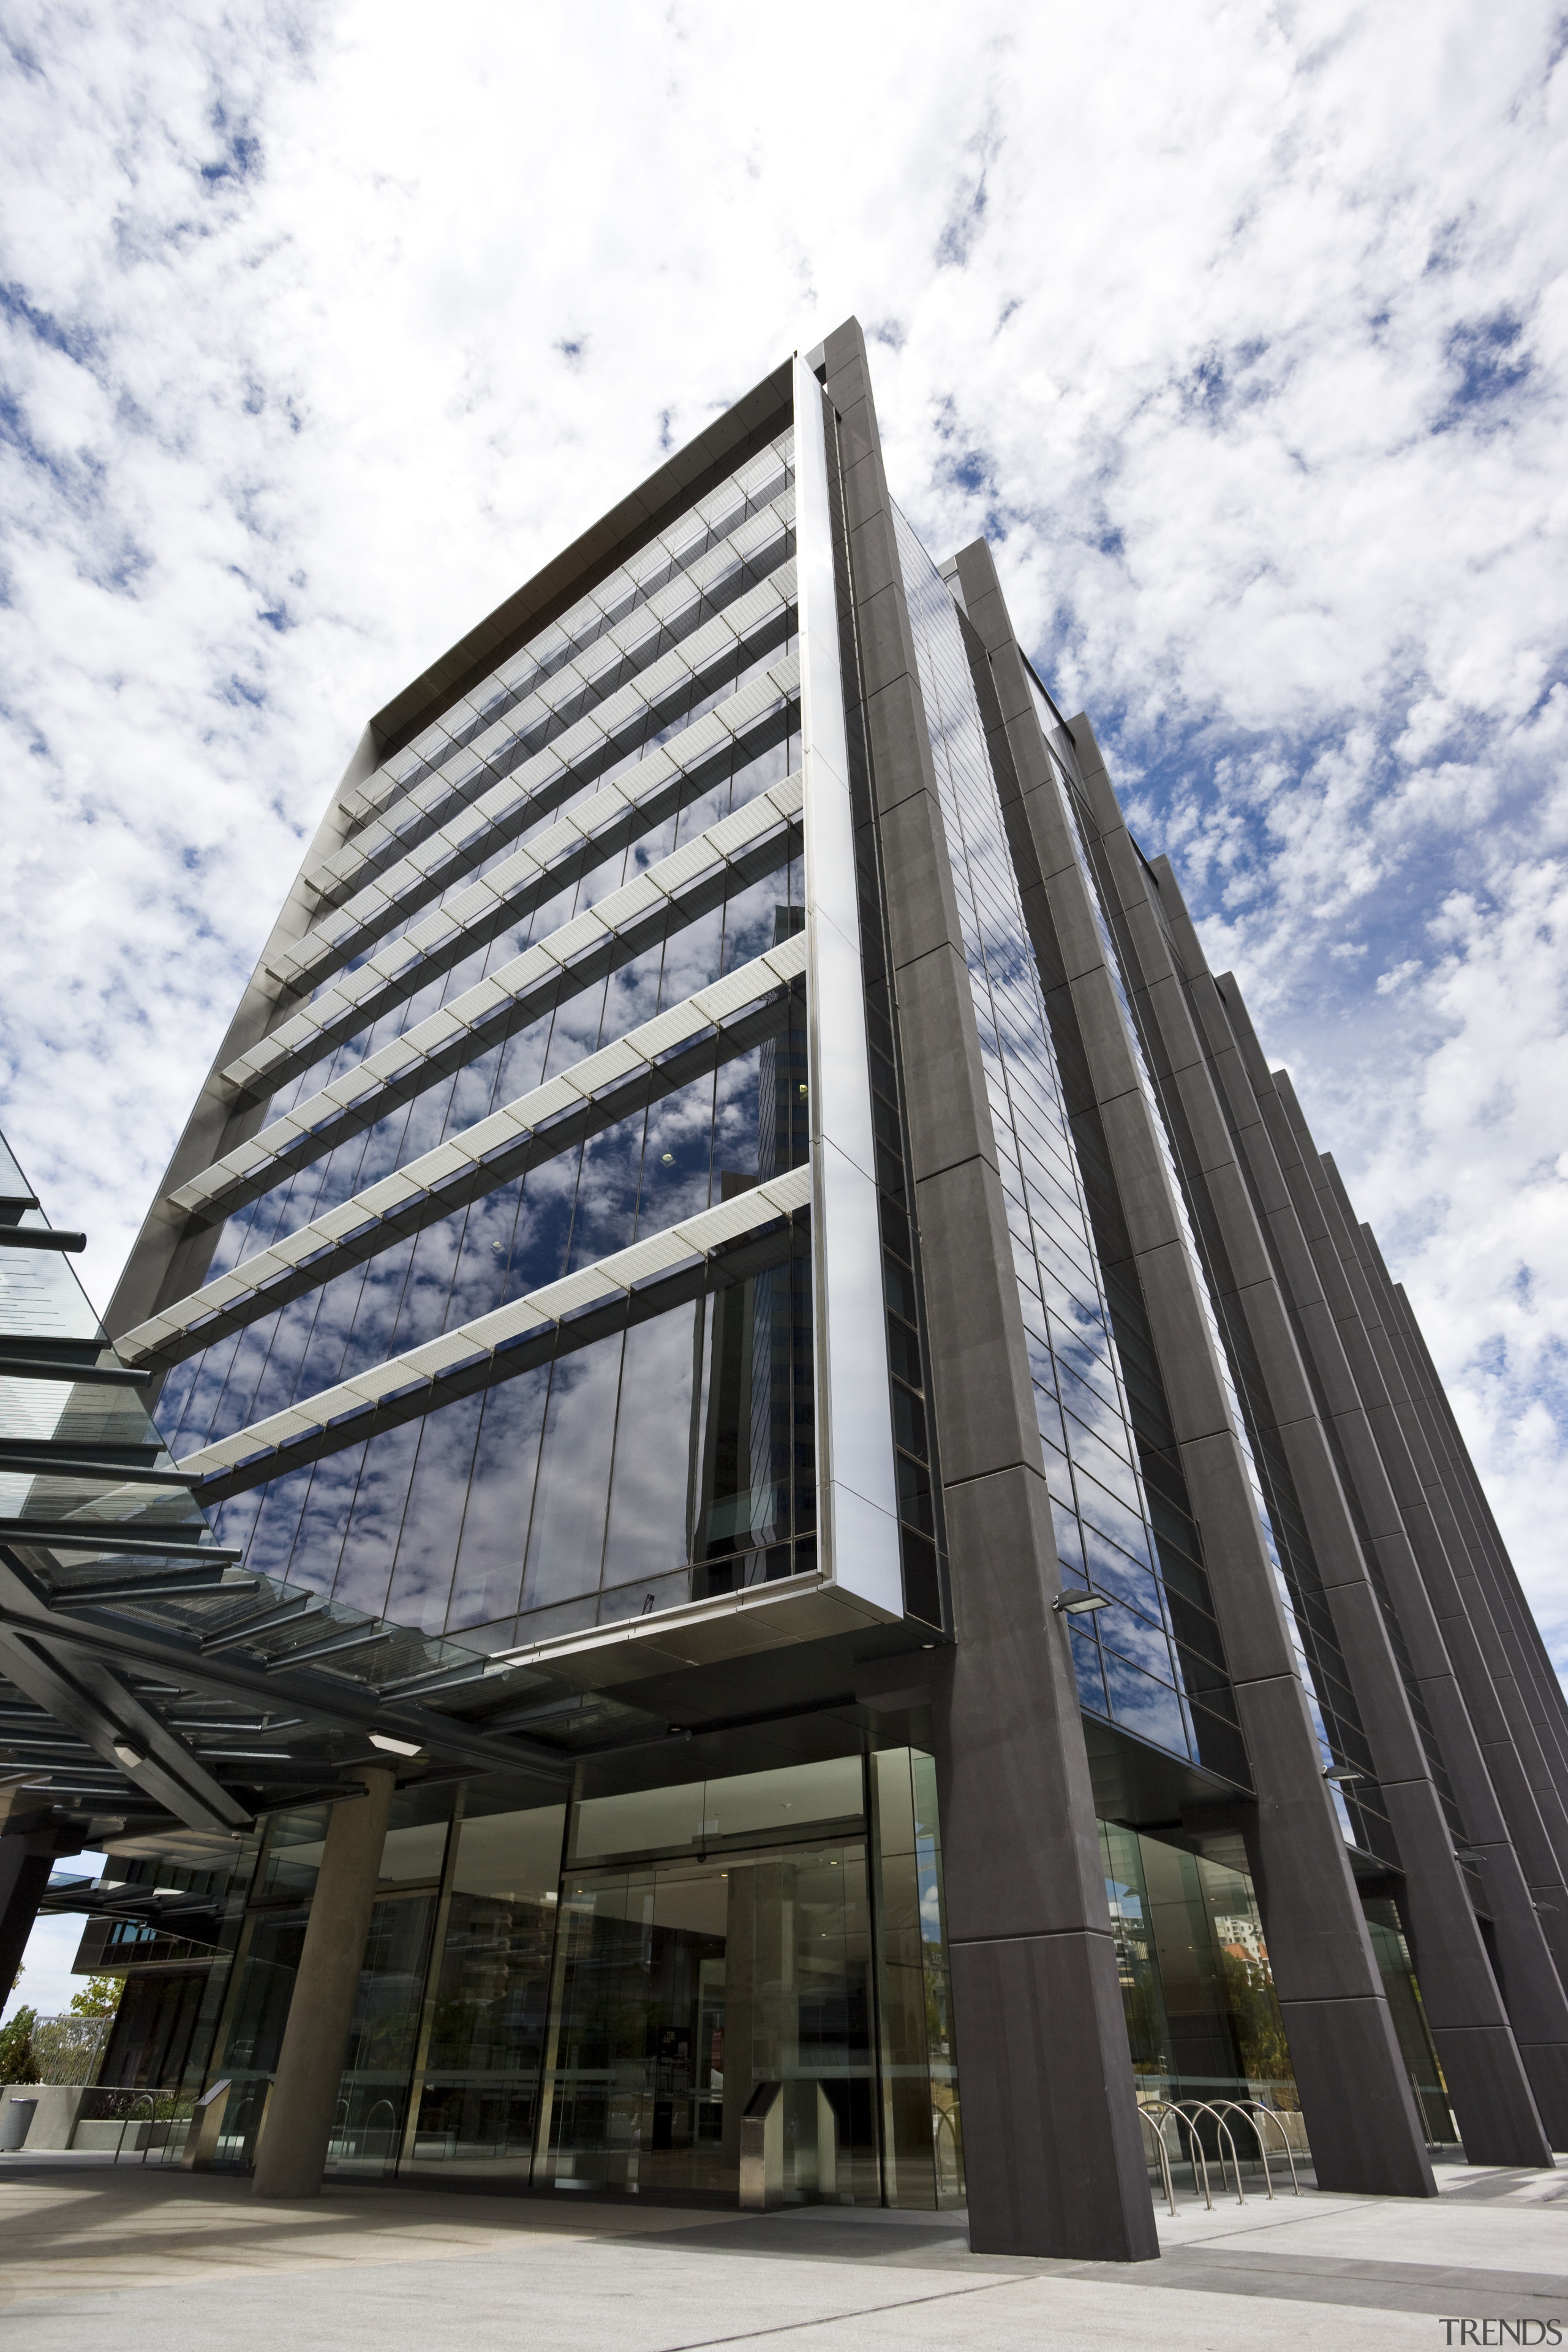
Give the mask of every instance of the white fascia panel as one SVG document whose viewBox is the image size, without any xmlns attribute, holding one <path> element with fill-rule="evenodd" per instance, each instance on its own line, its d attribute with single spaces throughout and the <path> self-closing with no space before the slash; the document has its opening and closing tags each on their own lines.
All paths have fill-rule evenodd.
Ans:
<svg viewBox="0 0 1568 2352">
<path fill-rule="evenodd" d="M 342 1388 L 373 1402 L 410 1385 L 420 1376 L 410 1370 L 405 1358 L 397 1357 L 354 1374 L 340 1384 Z M 315 1399 L 304 1401 L 307 1407 L 314 1406 Z"/>
<path fill-rule="evenodd" d="M 490 980 L 509 996 L 519 997 L 537 986 L 559 969 L 557 960 L 539 945 L 532 945 L 508 961 L 490 976 Z M 455 1001 L 461 1004 L 463 998 Z"/>
<path fill-rule="evenodd" d="M 521 1298 L 511 1302 L 462 1327 L 460 1333 L 479 1351 L 490 1351 L 507 1341 L 549 1327 L 555 1320 L 552 1317 L 535 1308 L 529 1299 Z"/>
<path fill-rule="evenodd" d="M 782 981 L 790 982 L 806 971 L 808 964 L 808 942 L 804 933 L 799 933 L 764 952 L 760 961 Z"/>
<path fill-rule="evenodd" d="M 763 1203 L 756 1188 L 728 1202 L 720 1202 L 671 1228 L 676 1237 L 705 1255 L 716 1247 L 769 1222 L 779 1213 L 772 1202 Z"/>
<path fill-rule="evenodd" d="M 384 1217 L 423 1193 L 424 1187 L 413 1181 L 405 1171 L 397 1171 L 361 1192 L 357 1196 L 361 1208 L 378 1217 Z"/>
<path fill-rule="evenodd" d="M 615 1085 L 631 1073 L 647 1069 L 647 1060 L 633 1041 L 635 1032 L 590 1055 L 571 1069 L 572 1081 L 585 1094 L 593 1094 Z"/>
<path fill-rule="evenodd" d="M 465 1033 L 464 1024 L 445 1008 L 439 1008 L 405 1033 L 405 1043 L 418 1056 L 426 1057 Z"/>
<path fill-rule="evenodd" d="M 780 822 L 778 813 L 764 793 L 747 802 L 708 829 L 707 836 L 712 846 L 727 859 L 735 857 L 751 841 L 759 838 Z"/>
<path fill-rule="evenodd" d="M 321 1236 L 325 1241 L 334 1243 L 361 1229 L 373 1221 L 374 1213 L 366 1209 L 361 1198 L 356 1197 L 333 1208 L 312 1221 L 309 1230 Z"/>
<path fill-rule="evenodd" d="M 479 877 L 460 890 L 447 903 L 445 911 L 459 928 L 466 929 L 479 919 L 489 915 L 500 901 L 487 879 Z"/>
<path fill-rule="evenodd" d="M 670 895 L 689 886 L 705 872 L 717 869 L 724 863 L 705 835 L 700 835 L 648 871 Z"/>
<path fill-rule="evenodd" d="M 777 984 L 774 974 L 759 959 L 742 965 L 694 994 L 691 1003 L 706 1018 L 717 1024 L 763 996 L 771 993 Z"/>
<path fill-rule="evenodd" d="M 124 1335 L 114 1343 L 119 1355 L 132 1360 L 152 1351 L 183 1328 L 176 1315 L 165 1312 L 154 1317 Z"/>
<path fill-rule="evenodd" d="M 680 768 L 687 769 L 721 749 L 731 740 L 733 730 L 726 720 L 732 703 L 742 698 L 738 697 L 718 706 L 700 719 L 675 739 L 671 747 L 673 756 Z"/>
<path fill-rule="evenodd" d="M 793 1170 L 757 1187 L 754 1197 L 769 1203 L 776 1213 L 792 1214 L 810 1205 L 813 1193 L 813 1173 L 808 1165 Z"/>
<path fill-rule="evenodd" d="M 602 941 L 608 934 L 608 926 L 594 909 L 589 908 L 550 935 L 540 945 L 554 961 L 563 965 Z"/>
<path fill-rule="evenodd" d="M 605 1276 L 618 1286 L 629 1289 L 640 1281 L 699 1256 L 701 1253 L 680 1240 L 672 1231 L 659 1232 L 600 1262 Z"/>
<path fill-rule="evenodd" d="M 573 1083 L 568 1074 L 563 1073 L 520 1098 L 510 1108 L 532 1128 L 584 1100 L 584 1090 Z"/>
<path fill-rule="evenodd" d="M 351 1108 L 354 1103 L 377 1090 L 377 1082 L 363 1062 L 342 1076 L 331 1080 L 321 1091 L 321 1097 L 327 1101 L 342 1108 Z"/>
<path fill-rule="evenodd" d="M 489 1153 L 516 1141 L 520 1135 L 528 1131 L 528 1123 L 516 1118 L 510 1108 L 502 1108 L 462 1132 L 464 1150 L 475 1160 L 480 1160 Z"/>
<path fill-rule="evenodd" d="M 406 1352 L 400 1360 L 409 1370 L 433 1378 L 486 1352 L 460 1328 L 449 1333 L 443 1334 Z"/>
<path fill-rule="evenodd" d="M 265 1449 L 253 1432 L 247 1430 L 216 1442 L 180 1460 L 176 1466 L 186 1475 L 204 1476 L 218 1470 L 236 1466 Z"/>
<path fill-rule="evenodd" d="M 265 1255 L 291 1268 L 301 1265 L 325 1244 L 318 1229 L 310 1225 L 275 1240 Z"/>
<path fill-rule="evenodd" d="M 579 1270 L 528 1295 L 527 1304 L 538 1313 L 558 1323 L 566 1315 L 612 1296 L 625 1287 L 605 1273 L 602 1266 L 597 1264 Z"/>
<path fill-rule="evenodd" d="M 230 1178 L 242 1178 L 265 1163 L 271 1155 L 257 1138 L 234 1147 L 216 1166 L 220 1166 Z"/>
<path fill-rule="evenodd" d="M 618 929 L 662 905 L 666 896 L 644 871 L 595 904 L 601 918 L 612 928 Z"/>
<path fill-rule="evenodd" d="M 334 993 L 349 1004 L 357 1004 L 361 1000 L 375 993 L 382 982 L 381 976 L 367 963 L 354 971 L 341 974 L 334 983 Z"/>
<path fill-rule="evenodd" d="M 825 1565 L 834 1580 L 891 1619 L 903 1616 L 901 1568 L 872 1129 L 854 850 L 822 391 L 814 374 L 797 356 L 794 367 L 797 520 L 798 673 L 801 688 L 808 961 L 807 1006 L 812 1136 L 816 1386 L 820 1536 Z M 841 1508 L 843 1488 L 863 1500 L 866 1510 Z"/>
<path fill-rule="evenodd" d="M 340 1417 L 364 1410 L 368 1401 L 363 1394 L 346 1387 L 337 1387 L 319 1393 L 310 1401 L 319 1426 L 324 1427 Z"/>
<path fill-rule="evenodd" d="M 254 1447 L 274 1448 L 320 1427 L 321 1423 L 311 1412 L 292 1407 L 252 1425 L 247 1433 Z"/>
<path fill-rule="evenodd" d="M 402 1171 L 423 1191 L 429 1191 L 450 1176 L 473 1166 L 473 1155 L 466 1147 L 467 1134 L 460 1139 L 452 1138 L 406 1164 Z"/>
<path fill-rule="evenodd" d="M 422 957 L 450 940 L 458 928 L 447 908 L 440 907 L 426 914 L 406 932 L 405 937 L 411 947 Z"/>
<path fill-rule="evenodd" d="M 639 802 L 668 783 L 672 777 L 680 772 L 682 761 L 674 757 L 669 746 L 658 746 L 632 764 L 617 780 L 616 788 L 631 801 Z"/>
<path fill-rule="evenodd" d="M 467 1028 L 472 1028 L 510 1000 L 510 992 L 492 976 L 480 981 L 451 1001 L 445 1008 Z"/>
<path fill-rule="evenodd" d="M 533 839 L 525 853 L 535 867 L 547 870 L 562 859 L 582 847 L 584 835 L 571 822 L 559 818 Z M 504 866 L 497 870 L 499 874 L 506 871 Z"/>
<path fill-rule="evenodd" d="M 651 1060 L 712 1025 L 707 1016 L 697 1010 L 694 1000 L 687 999 L 665 1011 L 628 1034 L 636 1039 L 639 1051 Z"/>
</svg>

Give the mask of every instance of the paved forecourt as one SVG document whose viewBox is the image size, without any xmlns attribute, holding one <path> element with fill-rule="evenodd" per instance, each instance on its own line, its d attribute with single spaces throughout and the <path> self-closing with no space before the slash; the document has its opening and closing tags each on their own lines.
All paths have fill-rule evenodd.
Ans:
<svg viewBox="0 0 1568 2352">
<path fill-rule="evenodd" d="M 1053 2352 L 1155 2343 L 1177 2352 L 1223 2352 L 1260 2344 L 1310 2347 L 1552 2341 L 1568 2334 L 1568 2171 L 1512 2173 L 1443 2165 L 1437 2203 L 1303 2193 L 1162 2216 L 1163 2261 L 1126 2267 L 971 2254 L 963 2216 L 807 2207 L 759 2215 L 616 2197 L 496 2196 L 340 2187 L 299 2203 L 258 2201 L 246 2181 L 146 2169 L 94 2157 L 26 2158 L 0 2157 L 0 2312 L 32 2352 L 270 2351 L 291 2337 L 323 2352 L 374 2341 L 380 2352 L 474 2352 L 525 2340 L 553 2352 L 681 2352 L 745 2343 L 913 2352 L 1051 2345 Z M 1469 2336 L 1445 2321 L 1513 2322 Z"/>
</svg>

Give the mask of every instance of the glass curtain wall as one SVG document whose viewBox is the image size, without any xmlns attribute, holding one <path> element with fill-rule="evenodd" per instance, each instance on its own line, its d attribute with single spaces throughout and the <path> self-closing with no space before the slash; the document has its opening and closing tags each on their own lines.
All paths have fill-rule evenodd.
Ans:
<svg viewBox="0 0 1568 2352">
<path fill-rule="evenodd" d="M 1121 950 L 1137 968 L 1113 889 L 1104 887 L 1103 854 L 1090 812 L 1053 745 L 1051 769 L 1089 896 L 1142 1084 L 1155 1111 L 1155 1129 L 1163 1152 L 1226 1382 L 1235 1425 L 1247 1460 L 1258 1517 L 1326 1765 L 1352 1768 L 1357 1779 L 1333 1787 L 1333 1801 L 1346 1842 L 1363 1852 L 1396 1858 L 1384 1800 L 1371 1771 L 1371 1757 L 1285 1452 L 1263 1406 L 1266 1391 L 1245 1318 L 1236 1312 L 1228 1258 L 1199 1172 L 1191 1186 L 1182 1181 L 1182 1167 L 1197 1168 L 1179 1091 L 1166 1081 L 1157 1049 L 1151 1051 L 1123 982 Z M 1384 1604 L 1430 1753 L 1435 1747 L 1397 1625 Z M 1054 710 L 1031 677 L 1041 731 L 1060 740 Z M 1437 1760 L 1438 1785 L 1451 1807 L 1447 1780 Z"/>
<path fill-rule="evenodd" d="M 313 989 L 375 979 L 381 951 L 538 842 L 543 878 L 518 884 L 510 863 L 495 932 L 459 961 L 435 947 L 391 986 L 396 1001 L 279 1087 L 265 1118 L 300 1113 L 309 1131 L 279 1160 L 275 1181 L 232 1211 L 219 1232 L 208 1281 L 299 1230 L 800 931 L 805 919 L 799 823 L 779 827 L 761 851 L 727 863 L 696 845 L 800 766 L 798 690 L 769 680 L 795 651 L 793 434 L 786 426 L 344 802 L 353 821 L 320 916 L 354 882 L 353 940 L 310 967 Z M 214 1521 L 221 1541 L 246 1546 L 247 1565 L 432 1633 L 463 1632 L 498 1648 L 801 1570 L 816 1561 L 811 1291 L 803 1226 L 796 1250 L 740 1285 L 574 1348 L 478 1393 L 229 1497 Z M 778 983 L 740 1026 L 710 1028 L 656 1066 L 625 1115 L 577 1113 L 537 1131 L 527 1170 L 413 1232 L 384 1227 L 353 1265 L 328 1253 L 317 1286 L 204 1345 L 199 1324 L 174 1349 L 159 1410 L 174 1452 L 186 1454 L 805 1162 L 808 1150 L 804 985 Z M 710 882 L 647 894 L 656 912 L 587 965 L 563 966 L 549 1000 L 501 1037 L 480 1023 L 456 1066 L 430 1065 L 417 1091 L 387 1081 L 349 1116 L 342 1089 L 386 1046 L 542 940 L 573 940 L 597 904 L 684 855 Z M 554 847 L 563 826 L 612 787 L 628 807 L 598 862 Z M 535 779 L 520 810 L 481 830 L 454 866 L 447 842 L 512 778 Z M 709 716 L 752 692 L 732 730 Z"/>
<path fill-rule="evenodd" d="M 1069 1585 L 1093 1585 L 1111 1605 L 1069 1625 L 1082 1706 L 1155 1746 L 1194 1761 L 1224 1753 L 1227 1774 L 1239 1770 L 1239 1736 L 1224 1716 L 1229 1692 L 1215 1633 L 1211 1658 L 1184 1651 L 1152 1529 L 1125 1379 L 1097 1263 L 1089 1213 L 973 681 L 963 622 L 948 587 L 905 519 L 895 510 L 899 550 L 971 983 L 1036 1393 L 1037 1414 L 1063 1575 Z"/>
<path fill-rule="evenodd" d="M 1280 2113 L 1297 2147 L 1306 2147 L 1299 2121 L 1300 2103 L 1252 1882 L 1247 1872 L 1116 1823 L 1102 1822 L 1100 1833 L 1134 2074 L 1141 2097 L 1171 2101 L 1257 2100 Z M 1363 1895 L 1363 1906 L 1407 2073 L 1432 2145 L 1458 2140 L 1411 1956 L 1393 1898 Z"/>
<path fill-rule="evenodd" d="M 741 2119 L 760 2091 L 772 2099 L 780 2199 L 929 2208 L 963 2202 L 963 2165 L 932 1759 L 901 1748 L 525 1807 L 501 1784 L 398 1795 L 389 1829 L 339 2095 L 327 2170 L 346 2178 L 681 2191 L 730 2203 L 739 2191 Z M 275 1816 L 239 1886 L 237 1919 L 185 2088 L 230 2079 L 219 2162 L 252 2164 L 279 2053 L 326 1828 L 323 1811 Z"/>
<path fill-rule="evenodd" d="M 1254 1889 L 1246 1872 L 1121 1826 L 1101 1822 L 1108 1902 L 1115 1937 L 1134 2072 L 1142 2096 L 1169 2100 L 1255 2099 L 1280 2111 L 1295 2113 L 1300 2105 Z"/>
</svg>

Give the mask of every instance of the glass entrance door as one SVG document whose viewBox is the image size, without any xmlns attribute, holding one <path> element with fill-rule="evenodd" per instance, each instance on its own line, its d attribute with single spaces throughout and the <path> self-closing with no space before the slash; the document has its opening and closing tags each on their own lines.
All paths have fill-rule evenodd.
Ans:
<svg viewBox="0 0 1568 2352">
<path fill-rule="evenodd" d="M 539 2162 L 534 2175 L 562 2189 L 579 2184 L 685 2190 L 732 2200 L 738 2192 L 742 2116 L 761 2086 L 776 2084 L 784 2200 L 878 2203 L 880 2193 L 874 2122 L 870 1918 L 865 1841 L 571 1872 L 564 1883 Z"/>
</svg>

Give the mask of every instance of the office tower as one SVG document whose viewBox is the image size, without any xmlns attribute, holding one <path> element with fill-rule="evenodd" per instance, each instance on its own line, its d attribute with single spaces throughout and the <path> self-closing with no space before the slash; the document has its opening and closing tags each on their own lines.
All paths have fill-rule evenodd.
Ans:
<svg viewBox="0 0 1568 2352">
<path fill-rule="evenodd" d="M 1565 1710 L 1412 1314 L 1226 976 L 1210 973 L 1170 866 L 1131 841 L 1087 718 L 1064 719 L 1016 640 L 987 546 L 933 562 L 890 496 L 858 328 L 776 371 L 374 717 L 329 809 L 192 1117 L 106 1321 L 122 1360 L 154 1373 L 162 1434 L 266 1610 L 221 1653 L 319 1712 L 354 1698 L 334 1768 L 378 1784 L 332 1815 L 256 1798 L 197 2074 L 242 2080 L 248 2117 L 223 2144 L 269 2186 L 337 2169 L 933 2206 L 967 2200 L 976 2248 L 1133 2259 L 1153 2254 L 1149 2138 L 1163 2101 L 1255 2101 L 1334 2189 L 1434 2194 L 1428 2148 L 1460 2133 L 1473 2159 L 1544 2165 L 1568 2139 Z M 310 2001 L 306 1917 L 353 1883 L 374 1909 L 331 2126 L 287 2087 Z M 396 1778 L 362 1745 L 372 1716 L 414 1748 Z M 339 1819 L 385 1849 L 334 1862 Z"/>
</svg>

